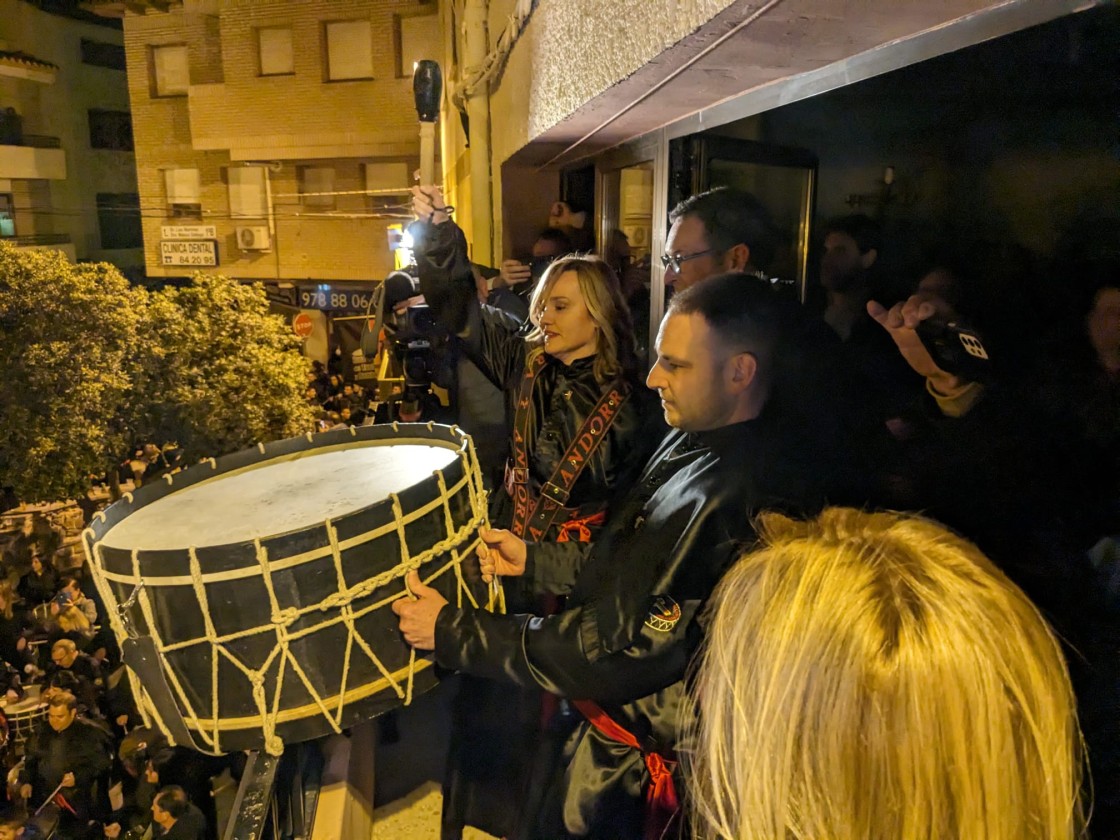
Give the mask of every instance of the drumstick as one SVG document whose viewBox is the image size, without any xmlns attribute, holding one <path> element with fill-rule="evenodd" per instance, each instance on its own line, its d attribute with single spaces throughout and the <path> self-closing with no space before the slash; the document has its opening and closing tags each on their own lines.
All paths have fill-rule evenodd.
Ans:
<svg viewBox="0 0 1120 840">
<path fill-rule="evenodd" d="M 46 807 L 61 790 L 64 784 L 60 783 L 50 795 L 46 798 L 41 806 L 34 812 L 34 816 L 38 816 L 42 810 Z"/>
<path fill-rule="evenodd" d="M 438 63 L 430 60 L 423 60 L 416 63 L 413 76 L 413 85 L 414 99 L 420 123 L 420 185 L 425 186 L 435 183 L 435 125 L 438 118 L 442 92 L 442 77 Z"/>
</svg>

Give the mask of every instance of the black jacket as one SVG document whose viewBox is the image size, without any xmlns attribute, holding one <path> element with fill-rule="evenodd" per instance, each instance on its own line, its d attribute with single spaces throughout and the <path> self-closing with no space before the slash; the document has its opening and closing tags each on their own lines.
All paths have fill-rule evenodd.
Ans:
<svg viewBox="0 0 1120 840">
<path fill-rule="evenodd" d="M 74 788 L 64 788 L 61 792 L 81 817 L 87 816 L 92 805 L 94 784 L 106 774 L 110 766 L 108 734 L 78 716 L 64 731 L 58 733 L 44 720 L 29 747 L 20 781 L 33 786 L 32 802 L 38 806 L 53 792 L 67 772 L 74 773 L 76 784 Z"/>
<path fill-rule="evenodd" d="M 518 393 L 531 346 L 523 339 L 521 322 L 505 311 L 479 302 L 461 230 L 451 223 L 434 226 L 418 222 L 409 227 L 415 240 L 421 290 L 438 323 L 460 337 L 465 354 L 507 396 L 507 425 L 512 429 Z M 598 383 L 593 372 L 594 357 L 577 360 L 569 366 L 547 355 L 545 366 L 536 379 L 532 395 L 532 411 L 526 439 L 532 496 L 536 498 L 585 420 L 609 386 Z M 618 414 L 609 433 L 575 483 L 567 507 L 580 509 L 581 515 L 602 508 L 615 490 L 631 482 L 665 430 L 651 392 L 635 379 L 628 382 L 632 394 Z M 510 513 L 508 504 L 495 510 L 495 524 L 508 527 Z"/>
<path fill-rule="evenodd" d="M 807 466 L 781 462 L 790 449 L 781 425 L 762 418 L 703 433 L 670 432 L 633 487 L 613 508 L 607 525 L 597 542 L 531 545 L 526 573 L 539 591 L 568 594 L 567 610 L 551 617 L 505 616 L 446 606 L 437 617 L 435 654 L 439 665 L 494 679 L 539 686 L 572 699 L 592 699 L 650 749 L 667 755 L 677 749 L 678 708 L 684 696 L 683 677 L 701 638 L 700 612 L 721 575 L 743 545 L 753 539 L 752 515 L 766 508 L 806 514 L 819 508 L 826 493 Z M 569 744 L 566 761 L 534 837 L 641 837 L 641 793 L 646 770 L 639 752 L 614 743 L 584 723 Z"/>
</svg>

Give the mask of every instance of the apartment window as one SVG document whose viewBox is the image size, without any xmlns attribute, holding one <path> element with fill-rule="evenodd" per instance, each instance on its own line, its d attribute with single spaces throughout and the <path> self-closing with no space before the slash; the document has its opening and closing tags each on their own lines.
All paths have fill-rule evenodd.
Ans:
<svg viewBox="0 0 1120 840">
<path fill-rule="evenodd" d="M 0 237 L 11 237 L 16 235 L 14 215 L 13 196 L 9 193 L 0 193 Z"/>
<path fill-rule="evenodd" d="M 409 166 L 404 162 L 364 163 L 366 191 L 372 192 L 380 192 L 380 195 L 369 195 L 370 209 L 375 212 L 389 210 L 408 200 L 410 187 Z M 392 194 L 385 193 L 389 190 L 399 191 Z"/>
<path fill-rule="evenodd" d="M 441 40 L 437 15 L 433 14 L 396 16 L 395 21 L 397 56 L 397 77 L 411 77 L 416 63 L 425 59 L 436 59 L 440 56 L 437 51 Z"/>
<path fill-rule="evenodd" d="M 227 169 L 230 214 L 232 218 L 265 218 L 268 214 L 266 170 L 264 166 L 234 166 Z"/>
<path fill-rule="evenodd" d="M 81 54 L 83 63 L 122 71 L 126 70 L 126 59 L 124 47 L 120 45 L 95 41 L 83 38 L 81 42 Z"/>
<path fill-rule="evenodd" d="M 139 195 L 135 193 L 98 193 L 96 199 L 101 245 L 103 250 L 138 248 L 143 246 Z"/>
<path fill-rule="evenodd" d="M 337 205 L 334 194 L 335 188 L 335 169 L 331 167 L 315 167 L 307 166 L 300 169 L 300 188 L 302 203 L 307 207 L 322 209 L 332 209 Z"/>
<path fill-rule="evenodd" d="M 152 47 L 153 92 L 156 97 L 187 95 L 190 81 L 187 46 L 183 44 Z"/>
<path fill-rule="evenodd" d="M 131 116 L 128 112 L 113 111 L 97 109 L 89 109 L 88 114 L 90 145 L 92 149 L 105 149 L 123 151 L 130 151 L 134 150 Z"/>
<path fill-rule="evenodd" d="M 169 168 L 164 171 L 167 200 L 169 215 L 174 218 L 201 216 L 200 184 L 199 170 L 195 168 Z"/>
<path fill-rule="evenodd" d="M 261 76 L 282 75 L 290 75 L 294 73 L 294 59 L 292 35 L 292 29 L 288 27 L 265 27 L 257 30 L 258 40 L 260 72 Z"/>
<path fill-rule="evenodd" d="M 327 66 L 327 80 L 332 81 L 367 79 L 373 78 L 373 50 L 370 20 L 365 20 L 327 22 L 325 26 Z"/>
</svg>

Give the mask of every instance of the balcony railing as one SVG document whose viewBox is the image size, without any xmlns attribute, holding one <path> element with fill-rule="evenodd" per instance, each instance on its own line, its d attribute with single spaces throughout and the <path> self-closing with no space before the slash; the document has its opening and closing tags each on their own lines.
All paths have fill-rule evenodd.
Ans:
<svg viewBox="0 0 1120 840">
<path fill-rule="evenodd" d="M 21 141 L 10 145 L 20 145 L 30 147 L 54 149 L 61 149 L 61 142 L 60 138 L 51 136 L 28 134 L 22 134 Z"/>
<path fill-rule="evenodd" d="M 37 235 L 11 236 L 4 236 L 0 237 L 0 241 L 19 247 L 27 247 L 61 245 L 71 244 L 71 236 L 68 234 L 39 234 Z"/>
</svg>

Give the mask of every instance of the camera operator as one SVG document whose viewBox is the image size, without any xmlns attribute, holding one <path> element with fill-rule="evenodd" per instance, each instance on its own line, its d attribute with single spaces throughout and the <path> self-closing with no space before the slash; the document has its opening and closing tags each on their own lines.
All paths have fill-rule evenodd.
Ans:
<svg viewBox="0 0 1120 840">
<path fill-rule="evenodd" d="M 379 397 L 381 402 L 396 403 L 396 417 L 387 418 L 410 422 L 427 421 L 454 422 L 452 411 L 433 393 L 432 385 L 449 392 L 453 387 L 453 372 L 447 349 L 449 336 L 436 322 L 419 290 L 417 279 L 404 271 L 394 271 L 384 281 L 385 338 L 387 343 L 382 352 L 389 352 L 391 377 L 400 383 L 379 383 Z"/>
</svg>

